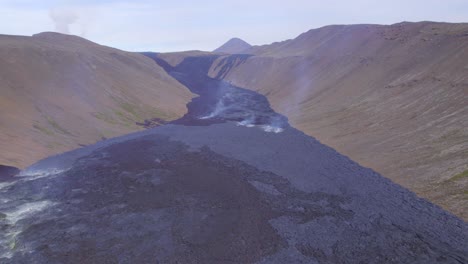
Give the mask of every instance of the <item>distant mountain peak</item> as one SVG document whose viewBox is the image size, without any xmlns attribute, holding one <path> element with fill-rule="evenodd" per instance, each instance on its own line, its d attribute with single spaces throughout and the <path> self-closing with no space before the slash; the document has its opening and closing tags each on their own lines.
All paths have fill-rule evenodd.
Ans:
<svg viewBox="0 0 468 264">
<path fill-rule="evenodd" d="M 250 44 L 243 40 L 239 38 L 231 38 L 231 39 L 221 46 L 213 51 L 213 52 L 226 53 L 231 53 L 231 54 L 244 52 L 248 49 L 252 47 Z"/>
</svg>

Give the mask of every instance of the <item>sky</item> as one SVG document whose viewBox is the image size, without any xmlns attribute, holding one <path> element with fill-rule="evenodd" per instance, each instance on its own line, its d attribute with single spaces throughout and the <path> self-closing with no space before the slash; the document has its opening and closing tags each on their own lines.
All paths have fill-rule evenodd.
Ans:
<svg viewBox="0 0 468 264">
<path fill-rule="evenodd" d="M 81 36 L 97 43 L 130 51 L 148 51 L 163 52 L 189 50 L 213 50 L 231 38 L 238 37 L 255 46 L 293 38 L 311 29 L 332 24 L 390 24 L 406 21 L 423 21 L 468 22 L 468 0 L 328 0 L 324 1 L 312 0 L 238 0 L 231 1 L 209 0 L 172 0 L 166 1 L 146 0 L 0 0 L 0 34 L 19 35 L 30 35 L 46 31 L 53 31 Z"/>
</svg>

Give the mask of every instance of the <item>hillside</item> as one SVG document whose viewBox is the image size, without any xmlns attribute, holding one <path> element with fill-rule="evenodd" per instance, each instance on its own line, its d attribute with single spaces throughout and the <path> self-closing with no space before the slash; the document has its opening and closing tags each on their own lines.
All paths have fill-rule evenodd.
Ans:
<svg viewBox="0 0 468 264">
<path fill-rule="evenodd" d="M 249 55 L 220 56 L 213 64 L 209 73 L 212 77 L 229 81 L 235 85 L 256 91 L 267 96 L 274 109 L 288 117 L 292 125 L 357 161 L 364 166 L 372 168 L 389 178 L 468 220 L 468 180 L 466 176 L 468 151 L 468 24 L 422 22 L 418 23 L 401 23 L 389 26 L 371 25 L 329 26 L 308 31 L 294 39 L 263 46 L 255 46 L 248 51 Z"/>
<path fill-rule="evenodd" d="M 54 33 L 43 33 L 30 37 L 0 35 L 0 144 L 0 164 L 9 165 L 23 168 L 44 157 L 90 144 L 103 139 L 125 134 L 142 128 L 134 123 L 153 118 L 160 118 L 164 120 L 173 120 L 183 115 L 186 111 L 186 104 L 192 97 L 191 93 L 151 60 L 140 54 L 126 52 L 96 44 L 79 37 Z"/>
<path fill-rule="evenodd" d="M 213 52 L 218 53 L 223 53 L 236 54 L 243 53 L 247 50 L 249 50 L 252 46 L 243 40 L 238 38 L 232 38 L 224 44 L 218 48 L 213 51 Z"/>
</svg>

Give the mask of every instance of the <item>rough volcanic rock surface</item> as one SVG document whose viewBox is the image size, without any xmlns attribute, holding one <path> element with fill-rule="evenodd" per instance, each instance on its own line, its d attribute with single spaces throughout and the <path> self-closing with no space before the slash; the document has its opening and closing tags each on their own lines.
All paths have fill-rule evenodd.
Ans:
<svg viewBox="0 0 468 264">
<path fill-rule="evenodd" d="M 12 178 L 18 174 L 19 174 L 20 170 L 17 168 L 9 166 L 1 165 L 0 166 L 0 182 L 12 180 Z"/>
<path fill-rule="evenodd" d="M 205 126 L 167 125 L 101 143 L 41 161 L 24 172 L 19 180 L 0 187 L 0 192 L 3 202 L 0 206 L 2 235 L 0 250 L 3 262 L 13 263 L 192 263 L 463 263 L 467 261 L 467 225 L 461 220 L 375 173 L 362 167 L 328 147 L 292 128 L 286 128 L 282 133 L 268 133 L 257 127 L 243 127 L 230 122 Z"/>
</svg>

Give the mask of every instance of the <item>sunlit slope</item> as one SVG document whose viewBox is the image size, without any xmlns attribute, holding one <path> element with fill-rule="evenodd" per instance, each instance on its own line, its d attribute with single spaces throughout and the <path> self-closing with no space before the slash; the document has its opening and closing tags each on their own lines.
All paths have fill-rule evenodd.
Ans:
<svg viewBox="0 0 468 264">
<path fill-rule="evenodd" d="M 170 120 L 180 117 L 186 112 L 186 103 L 192 98 L 192 94 L 152 61 L 145 56 L 98 45 L 82 38 L 54 33 L 42 33 L 32 37 L 0 36 L 0 150 L 0 164 L 24 167 L 44 157 L 95 142 L 101 139 L 123 134 L 140 129 L 135 123 L 150 118 L 159 118 Z"/>
</svg>

